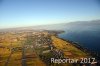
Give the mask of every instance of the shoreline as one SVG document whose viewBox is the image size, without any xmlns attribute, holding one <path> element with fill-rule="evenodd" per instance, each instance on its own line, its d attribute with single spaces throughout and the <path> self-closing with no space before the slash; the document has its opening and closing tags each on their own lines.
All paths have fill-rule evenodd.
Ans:
<svg viewBox="0 0 100 66">
<path fill-rule="evenodd" d="M 100 61 L 100 54 L 95 52 L 96 51 L 92 51 L 87 48 L 84 47 L 80 45 L 80 44 L 73 41 L 67 40 L 69 39 L 64 39 L 59 37 L 57 33 L 55 36 L 60 39 L 61 39 L 70 43 L 77 48 L 84 52 L 89 54 L 90 55 L 94 57 L 98 60 Z M 61 33 L 60 32 L 60 34 L 61 34 Z"/>
</svg>

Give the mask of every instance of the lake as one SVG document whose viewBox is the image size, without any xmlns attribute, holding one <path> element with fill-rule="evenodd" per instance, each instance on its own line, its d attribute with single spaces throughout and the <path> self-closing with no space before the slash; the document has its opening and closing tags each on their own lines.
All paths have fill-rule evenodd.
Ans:
<svg viewBox="0 0 100 66">
<path fill-rule="evenodd" d="M 91 33 L 91 31 L 77 32 L 74 31 L 74 32 L 69 31 L 68 33 L 66 30 L 66 32 L 58 35 L 59 37 L 64 39 L 67 40 L 73 41 L 80 44 L 81 46 L 89 49 L 90 50 L 100 53 L 100 34 L 99 36 L 98 32 L 92 31 Z"/>
</svg>

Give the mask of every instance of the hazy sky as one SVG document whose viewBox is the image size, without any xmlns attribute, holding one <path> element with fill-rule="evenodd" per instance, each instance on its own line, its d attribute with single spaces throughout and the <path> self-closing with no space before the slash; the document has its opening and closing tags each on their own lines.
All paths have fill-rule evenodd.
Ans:
<svg viewBox="0 0 100 66">
<path fill-rule="evenodd" d="M 38 25 L 49 24 L 53 24 L 65 22 L 68 23 L 66 22 L 77 21 L 82 21 L 93 20 L 100 19 L 100 0 L 0 0 L 0 28 L 5 28 L 27 26 Z"/>
</svg>

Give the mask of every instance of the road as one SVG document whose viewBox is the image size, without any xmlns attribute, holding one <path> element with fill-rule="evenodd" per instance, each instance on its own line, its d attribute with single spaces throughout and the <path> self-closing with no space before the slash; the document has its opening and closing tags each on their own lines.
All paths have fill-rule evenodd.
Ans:
<svg viewBox="0 0 100 66">
<path fill-rule="evenodd" d="M 23 45 L 22 52 L 22 66 L 27 66 L 26 62 L 25 51 L 25 47 Z"/>
</svg>

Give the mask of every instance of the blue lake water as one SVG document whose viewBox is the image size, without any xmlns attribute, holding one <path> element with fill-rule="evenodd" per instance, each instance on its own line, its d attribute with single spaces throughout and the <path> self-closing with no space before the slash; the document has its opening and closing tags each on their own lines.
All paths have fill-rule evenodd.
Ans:
<svg viewBox="0 0 100 66">
<path fill-rule="evenodd" d="M 67 32 L 66 30 L 66 32 L 58 35 L 59 37 L 64 39 L 67 40 L 73 41 L 78 43 L 82 46 L 89 49 L 90 50 L 100 53 L 100 35 L 97 33 L 93 31 L 92 32 L 86 31 L 88 32 Z"/>
</svg>

